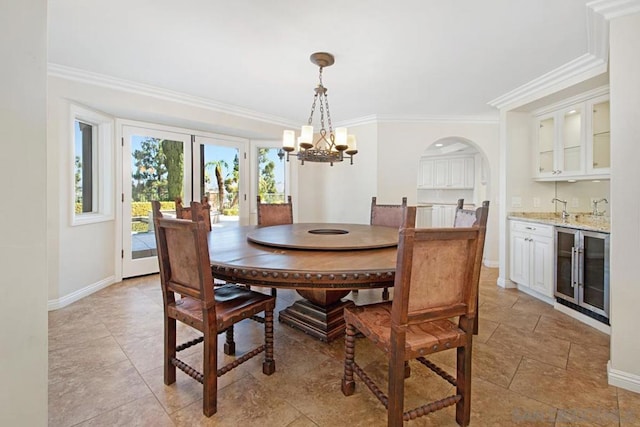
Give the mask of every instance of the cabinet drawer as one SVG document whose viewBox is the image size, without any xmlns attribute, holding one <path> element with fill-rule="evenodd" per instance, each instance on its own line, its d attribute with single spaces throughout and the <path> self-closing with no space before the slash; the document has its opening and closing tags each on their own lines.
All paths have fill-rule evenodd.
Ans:
<svg viewBox="0 0 640 427">
<path fill-rule="evenodd" d="M 511 221 L 511 231 L 517 231 L 527 233 L 538 236 L 549 237 L 554 237 L 554 227 L 552 226 L 535 223 L 531 222 L 515 221 Z"/>
</svg>

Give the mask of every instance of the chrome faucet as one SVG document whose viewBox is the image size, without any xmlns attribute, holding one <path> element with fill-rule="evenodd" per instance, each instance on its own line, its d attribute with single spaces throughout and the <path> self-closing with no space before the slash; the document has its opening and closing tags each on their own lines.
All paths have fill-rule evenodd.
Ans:
<svg viewBox="0 0 640 427">
<path fill-rule="evenodd" d="M 566 200 L 562 200 L 557 198 L 553 198 L 551 201 L 552 203 L 554 202 L 558 202 L 563 203 L 562 218 L 565 219 L 569 217 L 569 213 L 566 210 L 566 206 L 567 202 Z"/>
<path fill-rule="evenodd" d="M 602 202 L 607 203 L 608 205 L 608 201 L 606 198 L 602 198 L 602 199 L 596 201 L 595 199 L 593 202 L 593 212 L 592 212 L 594 216 L 599 216 L 604 215 L 605 211 L 599 211 L 598 208 L 598 204 Z"/>
</svg>

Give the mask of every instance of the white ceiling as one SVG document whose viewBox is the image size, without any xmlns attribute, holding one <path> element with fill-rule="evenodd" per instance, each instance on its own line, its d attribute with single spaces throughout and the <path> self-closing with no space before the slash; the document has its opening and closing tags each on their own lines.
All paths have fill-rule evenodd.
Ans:
<svg viewBox="0 0 640 427">
<path fill-rule="evenodd" d="M 308 117 L 319 69 L 309 61 L 309 55 L 318 50 L 335 54 L 336 64 L 324 70 L 324 83 L 328 90 L 333 122 L 353 120 L 373 115 L 392 117 L 417 117 L 450 116 L 497 117 L 497 112 L 488 102 L 588 52 L 586 0 L 421 0 L 377 1 L 235 0 L 116 0 L 104 1 L 72 0 L 49 0 L 49 63 L 66 66 L 179 92 L 281 118 L 286 122 L 303 123 Z"/>
</svg>

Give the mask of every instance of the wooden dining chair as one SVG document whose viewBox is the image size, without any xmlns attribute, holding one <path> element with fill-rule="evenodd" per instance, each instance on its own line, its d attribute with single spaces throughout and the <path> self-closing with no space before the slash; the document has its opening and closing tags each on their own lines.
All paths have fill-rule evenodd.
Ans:
<svg viewBox="0 0 640 427">
<path fill-rule="evenodd" d="M 199 214 L 195 219 L 205 222 L 208 231 L 211 231 L 211 207 L 209 203 L 208 197 L 203 196 L 201 203 L 199 205 Z M 183 219 L 193 219 L 192 213 L 192 209 L 189 205 L 188 207 L 183 206 L 181 197 L 177 197 L 175 200 L 176 214 L 176 218 Z"/>
<path fill-rule="evenodd" d="M 478 213 L 477 209 L 464 209 L 464 199 L 458 199 L 455 212 L 454 222 L 453 227 L 467 227 L 479 225 L 482 221 L 486 226 L 486 217 L 482 218 L 478 217 Z M 489 207 L 489 201 L 484 201 L 482 205 L 484 207 Z M 485 212 L 488 214 L 488 211 Z"/>
<path fill-rule="evenodd" d="M 263 374 L 270 375 L 276 370 L 273 355 L 273 313 L 276 299 L 271 296 L 228 284 L 214 289 L 211 272 L 205 221 L 192 221 L 162 217 L 159 202 L 153 202 L 154 221 L 164 308 L 164 384 L 169 385 L 176 381 L 176 367 L 203 385 L 203 413 L 208 417 L 217 412 L 217 378 L 264 351 Z M 219 368 L 217 361 L 217 335 L 223 332 L 227 332 L 226 354 L 235 354 L 235 342 L 229 343 L 229 337 L 233 337 L 234 324 L 264 311 L 264 343 Z M 201 373 L 178 358 L 176 353 L 202 342 L 204 347 L 203 369 Z M 176 320 L 188 325 L 201 332 L 204 336 L 176 346 Z M 198 202 L 191 202 L 191 212 L 198 212 L 202 208 Z M 183 295 L 178 300 L 176 294 Z"/>
<path fill-rule="evenodd" d="M 385 204 L 377 204 L 377 198 L 372 196 L 370 215 L 370 224 L 374 225 L 392 227 L 399 229 L 403 222 L 403 213 L 404 209 L 407 205 L 407 198 L 403 196 L 401 205 Z M 384 287 L 382 295 L 383 300 L 389 300 L 389 289 Z M 412 219 L 408 218 L 410 227 L 415 226 L 415 214 Z"/>
<path fill-rule="evenodd" d="M 465 427 L 470 421 L 472 339 L 475 318 L 478 266 L 481 262 L 486 228 L 479 226 L 460 228 L 404 228 L 400 229 L 393 300 L 370 305 L 346 307 L 344 311 L 346 326 L 344 375 L 342 381 L 342 392 L 347 397 L 355 392 L 354 371 L 388 410 L 388 426 L 397 427 L 408 421 L 451 405 L 456 405 L 456 422 Z M 408 375 L 407 362 L 415 360 L 455 386 L 454 394 L 407 411 L 404 410 L 404 382 Z M 385 354 L 388 360 L 388 392 L 384 392 L 356 361 L 355 353 L 356 347 L 355 339 L 358 332 L 363 335 Z M 457 366 L 455 378 L 427 359 L 427 355 L 457 347 Z"/>
<path fill-rule="evenodd" d="M 280 225 L 293 224 L 293 209 L 291 196 L 288 196 L 286 203 L 262 203 L 260 195 L 257 195 L 257 226 L 262 227 Z M 277 296 L 277 288 L 271 288 L 271 295 L 275 297 Z"/>
<path fill-rule="evenodd" d="M 269 226 L 291 224 L 293 223 L 293 209 L 291 196 L 288 196 L 286 203 L 262 203 L 260 195 L 257 195 L 257 223 L 259 227 Z"/>
<path fill-rule="evenodd" d="M 464 209 L 464 199 L 462 198 L 457 201 L 453 227 L 468 227 L 479 226 L 486 227 L 488 215 L 489 201 L 485 201 L 482 203 L 482 207 L 487 209 Z M 474 334 L 477 335 L 479 330 L 479 309 L 476 312 L 476 318 L 474 324 Z M 478 291 L 476 305 L 479 306 L 479 293 Z M 481 265 L 476 267 L 480 269 Z"/>
</svg>

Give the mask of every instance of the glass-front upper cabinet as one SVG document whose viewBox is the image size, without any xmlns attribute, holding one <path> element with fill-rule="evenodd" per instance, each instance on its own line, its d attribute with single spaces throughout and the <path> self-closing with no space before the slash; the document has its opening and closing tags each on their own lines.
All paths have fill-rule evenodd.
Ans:
<svg viewBox="0 0 640 427">
<path fill-rule="evenodd" d="M 555 158 L 554 152 L 555 148 L 555 120 L 552 115 L 551 117 L 541 118 L 538 123 L 538 175 L 546 175 L 554 173 L 555 168 L 554 160 Z"/>
<path fill-rule="evenodd" d="M 562 152 L 561 173 L 568 174 L 573 174 L 580 173 L 583 169 L 583 147 L 582 108 L 578 106 L 574 106 L 562 112 L 562 132 L 561 136 Z"/>
<path fill-rule="evenodd" d="M 537 117 L 537 160 L 536 177 L 541 178 L 554 178 L 561 179 L 565 176 L 573 176 L 584 172 L 584 156 L 583 109 L 582 105 L 575 105 L 567 108 Z"/>
<path fill-rule="evenodd" d="M 587 164 L 588 173 L 593 174 L 606 174 L 610 173 L 610 105 L 608 97 L 602 97 L 592 100 L 587 104 L 591 113 L 588 128 L 587 153 L 588 157 Z"/>
<path fill-rule="evenodd" d="M 533 112 L 534 142 L 534 179 L 541 181 L 551 181 L 593 179 L 608 179 L 610 174 L 610 114 L 608 88 L 603 87 L 581 96 L 575 97 L 565 103 L 561 103 L 543 108 Z"/>
</svg>

